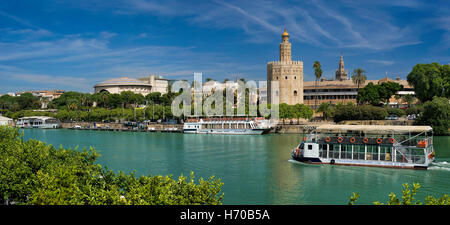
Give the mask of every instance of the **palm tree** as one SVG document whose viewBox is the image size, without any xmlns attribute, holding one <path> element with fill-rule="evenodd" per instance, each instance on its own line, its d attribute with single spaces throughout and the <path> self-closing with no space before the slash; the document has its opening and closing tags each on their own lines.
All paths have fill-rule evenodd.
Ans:
<svg viewBox="0 0 450 225">
<path fill-rule="evenodd" d="M 358 88 L 358 92 L 359 91 L 360 85 L 365 83 L 366 79 L 367 79 L 366 74 L 365 76 L 366 71 L 360 68 L 358 68 L 353 71 L 352 77 L 351 77 L 354 84 L 357 84 Z"/>
<path fill-rule="evenodd" d="M 352 78 L 353 83 L 357 85 L 358 89 L 357 89 L 359 93 L 360 86 L 361 84 L 365 84 L 366 78 L 367 80 L 366 74 L 365 76 L 366 71 L 361 68 L 358 68 L 354 70 L 351 78 Z"/>
<path fill-rule="evenodd" d="M 313 108 L 317 109 L 317 81 L 321 78 L 322 74 L 322 72 L 321 65 L 319 61 L 315 61 L 313 65 L 313 67 L 315 70 L 315 72 L 314 72 L 316 80 L 315 81 L 315 90 L 316 94 L 315 99 L 315 107 Z"/>
</svg>

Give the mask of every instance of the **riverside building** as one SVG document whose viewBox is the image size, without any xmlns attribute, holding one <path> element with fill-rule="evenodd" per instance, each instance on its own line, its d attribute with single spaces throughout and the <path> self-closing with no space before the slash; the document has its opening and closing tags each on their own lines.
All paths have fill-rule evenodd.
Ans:
<svg viewBox="0 0 450 225">
<path fill-rule="evenodd" d="M 317 107 L 323 103 L 328 103 L 334 105 L 339 103 L 346 104 L 350 102 L 357 104 L 356 98 L 358 93 L 358 86 L 348 77 L 347 72 L 344 67 L 344 61 L 342 56 L 340 56 L 339 64 L 335 76 L 335 80 L 328 80 L 323 78 L 317 81 L 317 87 L 315 81 L 305 81 L 303 87 L 304 93 L 304 104 L 314 109 L 316 105 L 315 99 L 317 98 Z M 395 82 L 403 86 L 403 90 L 396 93 L 400 96 L 409 95 L 415 95 L 412 85 L 411 87 L 406 80 L 402 80 L 398 77 L 393 80 L 387 77 L 387 76 L 379 80 L 366 80 L 364 84 L 361 84 L 359 88 L 362 88 L 371 82 L 374 84 L 380 84 L 384 82 Z M 390 100 L 390 106 L 399 106 L 401 107 L 405 105 L 401 98 L 396 100 L 393 96 Z"/>
<path fill-rule="evenodd" d="M 155 92 L 159 92 L 162 94 L 168 93 L 168 80 L 164 79 L 160 76 L 151 75 L 147 78 L 142 78 L 136 79 L 125 77 L 116 78 L 107 80 L 94 86 L 95 93 L 103 92 L 107 92 L 111 94 L 119 94 L 124 91 L 132 91 L 133 93 L 145 95 Z"/>
<path fill-rule="evenodd" d="M 267 63 L 267 97 L 268 103 L 273 103 L 272 98 L 271 81 L 277 81 L 279 85 L 279 90 L 275 90 L 274 97 L 279 99 L 279 103 L 285 103 L 289 105 L 302 104 L 304 100 L 303 95 L 303 61 L 291 61 L 291 44 L 289 41 L 289 35 L 285 29 L 284 33 L 282 35 L 282 41 L 279 47 L 280 54 L 279 56 L 280 60 Z"/>
</svg>

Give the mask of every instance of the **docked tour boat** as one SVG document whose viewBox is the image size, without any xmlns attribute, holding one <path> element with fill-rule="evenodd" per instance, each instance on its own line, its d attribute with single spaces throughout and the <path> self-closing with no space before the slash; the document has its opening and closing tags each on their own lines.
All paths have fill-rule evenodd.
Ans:
<svg viewBox="0 0 450 225">
<path fill-rule="evenodd" d="M 292 151 L 291 155 L 293 159 L 301 162 L 311 163 L 343 165 L 384 167 L 420 169 L 426 169 L 435 160 L 435 153 L 433 147 L 433 134 L 431 126 L 389 126 L 367 125 L 321 125 L 304 137 L 302 142 Z"/>
<path fill-rule="evenodd" d="M 261 134 L 268 133 L 272 127 L 270 121 L 259 117 L 255 118 L 241 117 L 211 117 L 207 118 L 190 118 L 185 121 L 183 128 L 183 133 L 208 134 L 228 134 L 243 135 L 250 134 L 257 135 Z"/>
<path fill-rule="evenodd" d="M 25 128 L 60 128 L 61 124 L 59 120 L 55 118 L 43 116 L 33 116 L 31 117 L 25 117 L 19 118 L 16 124 L 16 127 Z"/>
</svg>

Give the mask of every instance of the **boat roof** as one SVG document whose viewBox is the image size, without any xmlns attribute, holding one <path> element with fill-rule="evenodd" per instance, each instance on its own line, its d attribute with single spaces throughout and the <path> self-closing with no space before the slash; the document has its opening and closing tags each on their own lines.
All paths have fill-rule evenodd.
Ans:
<svg viewBox="0 0 450 225">
<path fill-rule="evenodd" d="M 27 117 L 23 117 L 18 119 L 39 119 L 43 120 L 50 119 L 54 119 L 53 117 L 41 116 L 31 116 Z"/>
<path fill-rule="evenodd" d="M 390 133 L 394 132 L 398 133 L 419 132 L 427 132 L 432 131 L 432 127 L 428 126 L 403 126 L 381 125 L 335 125 L 327 124 L 325 125 L 321 125 L 316 128 L 316 130 L 321 131 L 328 131 L 332 130 L 337 131 L 362 131 L 368 133 Z"/>
<path fill-rule="evenodd" d="M 13 119 L 6 117 L 0 115 L 0 121 L 8 121 Z"/>
</svg>

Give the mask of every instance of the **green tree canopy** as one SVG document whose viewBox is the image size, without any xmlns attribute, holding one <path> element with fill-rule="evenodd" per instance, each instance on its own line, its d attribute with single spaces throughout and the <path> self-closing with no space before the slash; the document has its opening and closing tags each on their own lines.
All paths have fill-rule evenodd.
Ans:
<svg viewBox="0 0 450 225">
<path fill-rule="evenodd" d="M 378 86 L 378 91 L 381 101 L 386 102 L 384 103 L 389 104 L 389 100 L 392 96 L 396 94 L 396 92 L 402 90 L 403 88 L 403 86 L 395 82 L 394 82 L 388 81 L 390 82 L 384 82 L 379 85 Z"/>
<path fill-rule="evenodd" d="M 378 86 L 373 84 L 371 81 L 370 83 L 363 88 L 358 91 L 357 100 L 357 101 L 359 104 L 363 104 L 368 103 L 372 105 L 377 105 L 379 104 L 381 100 L 378 89 Z"/>
<path fill-rule="evenodd" d="M 366 74 L 366 71 L 360 68 L 358 68 L 354 70 L 351 78 L 353 82 L 353 83 L 357 85 L 359 91 L 360 85 L 364 84 L 367 78 L 365 72 Z"/>
<path fill-rule="evenodd" d="M 435 96 L 432 101 L 429 101 L 423 104 L 423 112 L 419 116 L 416 122 L 417 124 L 426 125 L 431 125 L 433 128 L 433 132 L 438 135 L 443 135 L 448 134 L 450 125 L 450 103 L 448 98 L 442 97 L 437 97 Z"/>
<path fill-rule="evenodd" d="M 418 64 L 413 67 L 412 71 L 408 74 L 407 79 L 408 83 L 414 87 L 415 93 L 418 99 L 422 102 L 424 102 L 432 100 L 434 96 L 450 98 L 450 65 L 441 65 L 438 63 L 432 63 L 428 64 Z"/>
</svg>

